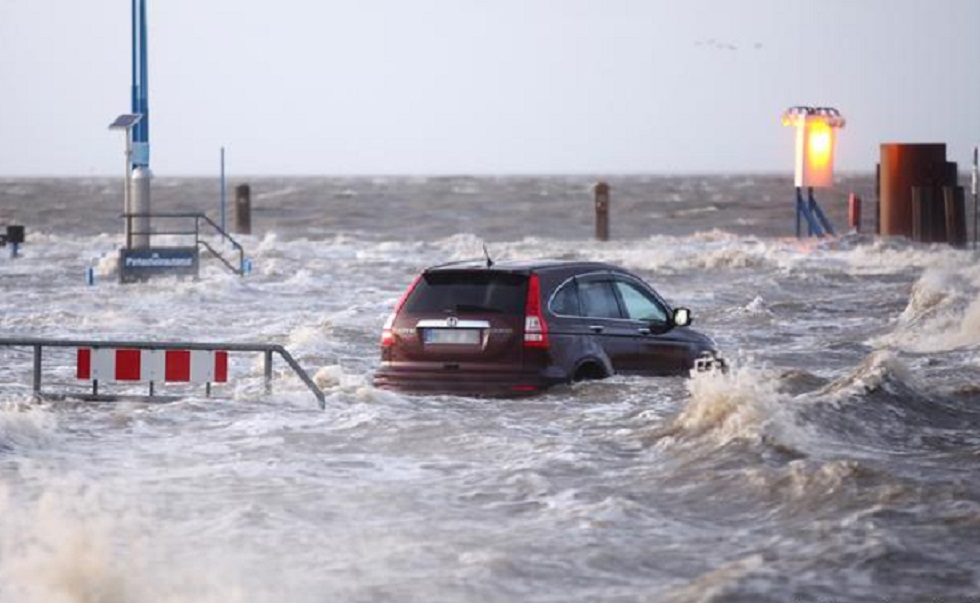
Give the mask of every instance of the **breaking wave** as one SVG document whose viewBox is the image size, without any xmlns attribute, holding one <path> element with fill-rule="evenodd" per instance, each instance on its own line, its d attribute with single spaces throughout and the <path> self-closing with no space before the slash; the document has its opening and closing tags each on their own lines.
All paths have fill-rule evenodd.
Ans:
<svg viewBox="0 0 980 603">
<path fill-rule="evenodd" d="M 0 403 L 0 452 L 25 450 L 42 448 L 50 444 L 56 436 L 57 422 L 54 414 L 39 407 L 10 402 Z"/>
<path fill-rule="evenodd" d="M 847 400 L 859 399 L 866 400 L 881 394 L 891 397 L 903 399 L 921 397 L 913 385 L 914 379 L 908 366 L 892 351 L 885 350 L 873 353 L 852 372 L 830 383 L 817 395 L 826 402 L 837 403 Z"/>
<path fill-rule="evenodd" d="M 921 353 L 950 351 L 969 347 L 980 346 L 980 268 L 975 266 L 959 269 L 944 266 L 927 269 L 912 286 L 907 305 L 897 319 L 895 330 L 879 337 L 872 342 L 878 347 L 894 346 L 908 351 Z"/>
<path fill-rule="evenodd" d="M 944 393 L 928 387 L 895 351 L 875 351 L 850 373 L 839 378 L 812 394 L 813 402 L 801 408 L 801 418 L 817 426 L 827 446 L 837 447 L 844 453 L 878 457 L 896 452 L 980 449 L 980 439 L 973 435 L 980 427 L 980 412 L 971 401 L 945 397 Z"/>
<path fill-rule="evenodd" d="M 687 403 L 666 427 L 655 430 L 651 436 L 659 447 L 670 448 L 679 445 L 693 444 L 702 449 L 723 447 L 731 443 L 740 442 L 752 446 L 765 445 L 795 454 L 789 443 L 801 440 L 800 429 L 794 422 L 791 397 L 781 390 L 782 382 L 778 373 L 754 367 L 750 364 L 732 369 L 726 373 L 715 371 L 693 374 L 686 384 L 689 396 Z"/>
</svg>

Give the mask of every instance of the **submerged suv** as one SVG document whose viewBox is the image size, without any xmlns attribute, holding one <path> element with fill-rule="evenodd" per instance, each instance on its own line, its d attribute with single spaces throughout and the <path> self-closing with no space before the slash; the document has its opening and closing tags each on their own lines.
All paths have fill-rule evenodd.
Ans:
<svg viewBox="0 0 980 603">
<path fill-rule="evenodd" d="M 655 375 L 684 374 L 693 369 L 722 363 L 711 339 L 688 327 L 692 318 L 687 308 L 672 308 L 650 285 L 623 269 L 603 263 L 546 261 L 493 263 L 488 260 L 448 264 L 426 269 L 407 289 L 382 329 L 382 363 L 375 375 L 376 386 L 411 392 L 452 393 L 474 395 L 517 395 L 535 392 L 556 384 L 603 378 L 617 373 Z"/>
</svg>

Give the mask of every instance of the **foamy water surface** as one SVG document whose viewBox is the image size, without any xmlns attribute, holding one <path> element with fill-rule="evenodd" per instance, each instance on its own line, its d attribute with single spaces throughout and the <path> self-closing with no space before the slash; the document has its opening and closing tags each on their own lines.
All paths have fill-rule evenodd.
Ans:
<svg viewBox="0 0 980 603">
<path fill-rule="evenodd" d="M 980 263 L 973 252 L 854 234 L 817 242 L 774 236 L 792 217 L 756 207 L 759 198 L 774 194 L 763 180 L 633 178 L 619 223 L 652 220 L 649 233 L 637 226 L 609 244 L 592 241 L 585 217 L 570 210 L 559 225 L 535 230 L 566 199 L 588 195 L 578 179 L 415 179 L 265 181 L 256 198 L 256 235 L 241 237 L 255 270 L 242 279 L 205 260 L 200 281 L 164 279 L 123 287 L 113 276 L 121 235 L 112 228 L 65 227 L 63 214 L 44 204 L 66 205 L 59 181 L 0 181 L 0 216 L 15 217 L 29 198 L 29 238 L 21 259 L 0 258 L 0 336 L 282 343 L 327 394 L 325 411 L 285 366 L 277 364 L 272 394 L 263 389 L 261 357 L 232 354 L 231 381 L 206 398 L 202 389 L 179 389 L 179 402 L 86 403 L 70 400 L 32 401 L 30 350 L 0 347 L 0 602 L 529 601 L 974 601 L 980 591 Z M 620 378 L 559 388 L 529 400 L 484 400 L 445 396 L 408 397 L 371 388 L 381 325 L 405 286 L 426 265 L 481 255 L 484 241 L 496 257 L 594 259 L 620 264 L 650 280 L 669 301 L 693 308 L 697 327 L 713 336 L 734 367 L 729 373 L 679 378 Z M 50 351 L 44 358 L 44 390 L 81 393 L 70 351 Z M 117 201 L 110 181 L 85 181 L 96 214 L 108 216 Z M 165 181 L 161 196 L 200 191 L 200 181 Z M 467 214 L 452 207 L 492 195 L 498 205 Z M 96 267 L 96 286 L 85 285 L 86 267 Z M 503 229 L 508 210 L 523 226 Z M 370 215 L 387 215 L 372 228 Z"/>
</svg>

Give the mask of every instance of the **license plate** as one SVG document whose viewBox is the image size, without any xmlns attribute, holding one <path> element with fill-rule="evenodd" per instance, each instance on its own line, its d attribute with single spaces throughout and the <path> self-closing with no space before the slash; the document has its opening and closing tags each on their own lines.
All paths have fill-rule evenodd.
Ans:
<svg viewBox="0 0 980 603">
<path fill-rule="evenodd" d="M 479 345 L 481 340 L 481 330 L 477 329 L 441 329 L 431 328 L 423 330 L 423 340 L 425 344 L 450 345 Z"/>
</svg>

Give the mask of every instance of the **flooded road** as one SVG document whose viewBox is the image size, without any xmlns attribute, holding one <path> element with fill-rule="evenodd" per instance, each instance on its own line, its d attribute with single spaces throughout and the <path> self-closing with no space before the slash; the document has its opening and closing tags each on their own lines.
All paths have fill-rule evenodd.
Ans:
<svg viewBox="0 0 980 603">
<path fill-rule="evenodd" d="M 182 390 L 173 403 L 31 402 L 31 353 L 25 348 L 0 348 L 0 602 L 526 601 L 779 601 L 976 601 L 980 590 L 980 266 L 974 252 L 852 234 L 824 241 L 792 239 L 792 188 L 776 177 L 613 178 L 612 242 L 593 242 L 590 178 L 269 178 L 253 182 L 254 234 L 240 237 L 254 270 L 243 279 L 206 259 L 198 281 L 163 279 L 123 287 L 115 277 L 115 258 L 122 241 L 117 180 L 0 180 L 0 223 L 24 222 L 29 238 L 18 261 L 0 257 L 0 336 L 279 343 L 287 347 L 327 394 L 325 411 L 289 369 L 277 363 L 272 393 L 266 394 L 259 355 L 232 354 L 229 380 L 206 399 L 202 388 Z M 713 336 L 734 368 L 727 374 L 664 379 L 623 377 L 565 387 L 523 401 L 404 396 L 371 388 L 383 320 L 414 275 L 429 264 L 481 256 L 484 242 L 496 258 L 594 259 L 619 264 L 647 279 L 670 302 L 692 308 L 697 329 Z M 154 184 L 155 211 L 185 211 L 213 198 L 215 185 L 202 180 L 162 179 Z M 82 392 L 70 350 L 45 355 L 45 391 Z M 839 191 L 825 207 L 840 229 L 844 214 Z M 869 179 L 857 177 L 840 188 L 867 191 Z M 89 266 L 95 267 L 96 285 L 84 283 Z"/>
</svg>

